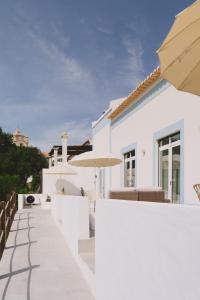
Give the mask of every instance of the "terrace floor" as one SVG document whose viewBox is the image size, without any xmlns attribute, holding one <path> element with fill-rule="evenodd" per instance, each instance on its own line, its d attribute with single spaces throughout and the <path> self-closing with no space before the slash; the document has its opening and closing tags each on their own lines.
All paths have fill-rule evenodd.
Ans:
<svg viewBox="0 0 200 300">
<path fill-rule="evenodd" d="M 49 210 L 38 208 L 32 209 L 25 209 L 18 212 L 15 217 L 2 259 L 0 263 L 0 300 L 45 300 L 43 299 L 53 300 L 57 299 L 61 300 L 65 299 L 70 300 L 92 300 L 94 299 L 89 289 L 84 280 L 80 270 L 52 217 Z"/>
</svg>

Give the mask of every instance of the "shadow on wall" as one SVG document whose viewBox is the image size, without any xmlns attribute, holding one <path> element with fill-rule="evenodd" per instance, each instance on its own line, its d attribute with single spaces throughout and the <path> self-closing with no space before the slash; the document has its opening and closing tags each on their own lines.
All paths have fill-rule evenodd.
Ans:
<svg viewBox="0 0 200 300">
<path fill-rule="evenodd" d="M 69 181 L 68 181 L 64 179 L 58 179 L 56 182 L 56 190 L 58 194 L 68 195 L 81 196 L 81 192 L 80 188 L 79 188 Z"/>
</svg>

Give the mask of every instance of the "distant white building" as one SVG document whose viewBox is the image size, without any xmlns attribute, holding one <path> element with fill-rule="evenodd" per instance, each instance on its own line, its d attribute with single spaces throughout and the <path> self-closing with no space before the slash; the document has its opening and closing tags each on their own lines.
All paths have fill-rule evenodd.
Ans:
<svg viewBox="0 0 200 300">
<path fill-rule="evenodd" d="M 73 195 L 80 196 L 84 187 L 84 192 L 88 189 L 92 189 L 94 184 L 92 180 L 94 177 L 94 170 L 91 169 L 86 171 L 84 168 L 74 168 L 75 174 L 71 174 L 72 167 L 68 166 L 68 161 L 73 157 L 82 153 L 87 152 L 92 150 L 92 146 L 88 140 L 81 145 L 68 145 L 68 137 L 67 133 L 63 133 L 61 139 L 62 145 L 53 146 L 49 153 L 49 168 L 43 169 L 42 174 L 42 190 L 43 194 L 49 195 L 58 194 L 69 195 Z M 66 173 L 62 168 L 66 169 Z"/>
<path fill-rule="evenodd" d="M 85 152 L 90 151 L 92 150 L 92 146 L 90 140 L 88 140 L 83 143 L 84 144 L 78 145 L 68 145 L 67 148 L 67 155 L 66 159 L 69 160 L 73 158 L 75 156 Z M 49 165 L 50 167 L 54 165 L 54 160 L 56 154 L 57 157 L 57 164 L 62 164 L 63 158 L 63 150 L 62 152 L 63 145 L 54 145 L 48 153 L 49 163 Z"/>
<path fill-rule="evenodd" d="M 26 136 L 20 132 L 19 128 L 17 128 L 13 134 L 12 140 L 14 141 L 12 142 L 18 146 L 22 146 L 27 147 L 29 143 L 29 139 L 28 136 Z"/>
<path fill-rule="evenodd" d="M 165 192 L 165 197 L 175 203 L 189 203 L 198 201 L 193 188 L 194 183 L 200 183 L 200 173 L 199 169 L 200 163 L 200 119 L 199 115 L 200 109 L 200 98 L 191 94 L 178 91 L 170 84 L 160 77 L 160 70 L 158 67 L 124 100 L 112 101 L 108 109 L 97 121 L 92 123 L 93 133 L 93 149 L 105 151 L 121 156 L 124 164 L 111 168 L 99 170 L 99 183 L 98 187 L 101 194 L 107 196 L 111 189 L 118 189 L 131 187 L 136 188 L 143 188 L 162 187 Z"/>
</svg>

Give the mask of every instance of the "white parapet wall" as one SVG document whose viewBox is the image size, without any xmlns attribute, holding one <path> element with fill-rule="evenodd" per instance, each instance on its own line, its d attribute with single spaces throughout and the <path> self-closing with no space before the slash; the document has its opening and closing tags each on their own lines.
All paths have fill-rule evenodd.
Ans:
<svg viewBox="0 0 200 300">
<path fill-rule="evenodd" d="M 87 170 L 84 168 L 73 167 L 73 169 L 78 173 L 75 175 L 71 175 L 57 174 L 49 173 L 50 169 L 43 169 L 42 182 L 43 189 L 42 190 L 44 194 L 52 195 L 53 194 L 58 194 L 62 192 L 65 195 L 81 196 L 81 189 L 82 187 L 85 191 L 89 190 L 93 190 L 95 188 L 94 183 L 95 178 L 94 175 L 94 168 L 87 168 Z M 62 190 L 64 187 L 64 193 Z"/>
<path fill-rule="evenodd" d="M 67 243 L 75 257 L 78 257 L 78 241 L 82 239 L 89 239 L 89 206 L 88 201 L 86 197 L 78 196 L 54 195 L 51 196 L 52 202 L 51 204 L 52 214 L 54 218 L 61 230 Z"/>
<path fill-rule="evenodd" d="M 96 213 L 96 300 L 105 300 L 131 300 L 135 299 L 142 300 L 196 300 L 200 299 L 200 286 L 199 282 L 200 274 L 200 206 L 179 205 L 135 202 L 115 200 L 102 200 L 97 202 Z"/>
</svg>

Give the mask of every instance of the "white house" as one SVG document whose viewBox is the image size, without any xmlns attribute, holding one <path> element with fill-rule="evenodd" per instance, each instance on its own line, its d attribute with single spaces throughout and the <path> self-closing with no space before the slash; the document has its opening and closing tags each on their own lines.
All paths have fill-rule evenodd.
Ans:
<svg viewBox="0 0 200 300">
<path fill-rule="evenodd" d="M 111 152 L 117 155 L 121 155 L 123 161 L 122 165 L 100 171 L 99 178 L 99 188 L 102 194 L 107 197 L 109 190 L 130 187 L 142 188 L 160 186 L 165 190 L 165 197 L 175 203 L 190 203 L 197 202 L 197 197 L 193 189 L 193 185 L 200 182 L 200 173 L 199 169 L 200 163 L 200 100 L 198 96 L 178 91 L 170 84 L 160 77 L 160 69 L 156 68 L 126 99 L 111 102 L 109 109 L 92 125 L 93 131 L 93 149 Z"/>
<path fill-rule="evenodd" d="M 199 170 L 200 160 L 200 101 L 199 97 L 178 91 L 161 77 L 159 67 L 151 74 L 126 98 L 111 101 L 109 107 L 98 120 L 92 123 L 93 135 L 93 151 L 97 153 L 111 153 L 122 158 L 122 164 L 114 167 L 97 170 L 98 180 L 97 187 L 105 200 L 97 201 L 95 213 L 95 238 L 89 239 L 89 214 L 87 198 L 80 196 L 82 187 L 89 190 L 94 188 L 94 170 L 90 168 L 75 168 L 77 175 L 57 174 L 57 151 L 54 156 L 54 167 L 50 166 L 48 170 L 43 170 L 43 192 L 52 196 L 52 213 L 97 300 L 124 299 L 130 300 L 134 298 L 143 300 L 150 299 L 199 299 L 200 291 L 198 280 L 200 271 L 198 258 L 200 249 L 199 218 L 199 203 L 193 188 L 194 183 L 200 183 L 200 174 Z M 116 201 L 107 199 L 110 191 L 116 189 L 153 188 L 161 186 L 165 193 L 165 197 L 176 203 L 193 204 L 191 205 L 167 205 L 163 203 L 152 203 L 120 200 Z M 67 166 L 67 137 L 62 135 L 62 164 Z"/>
</svg>

